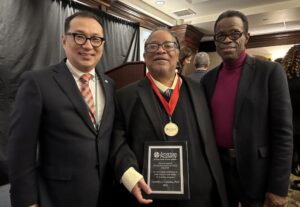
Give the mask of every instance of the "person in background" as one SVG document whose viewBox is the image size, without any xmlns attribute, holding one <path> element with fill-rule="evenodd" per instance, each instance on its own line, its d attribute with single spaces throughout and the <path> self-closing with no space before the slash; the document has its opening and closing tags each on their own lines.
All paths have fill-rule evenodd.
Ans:
<svg viewBox="0 0 300 207">
<path fill-rule="evenodd" d="M 293 136 L 292 111 L 286 75 L 280 64 L 269 61 L 263 61 L 246 55 L 246 45 L 250 37 L 247 18 L 242 12 L 229 10 L 222 13 L 217 19 L 214 26 L 214 40 L 217 52 L 221 57 L 223 61 L 221 65 L 211 70 L 201 79 L 211 111 L 214 130 L 226 181 L 230 207 L 237 207 L 240 202 L 242 207 L 271 207 L 278 206 L 283 207 L 287 201 L 287 197 L 293 149 Z"/>
<path fill-rule="evenodd" d="M 100 72 L 99 68 L 95 68 L 102 56 L 105 42 L 103 28 L 97 16 L 89 12 L 78 12 L 65 19 L 65 31 L 62 37 L 62 44 L 67 58 L 60 63 L 44 69 L 27 72 L 23 75 L 16 97 L 10 120 L 8 153 L 9 157 L 9 173 L 11 185 L 11 200 L 12 206 L 17 207 L 39 206 L 44 207 L 97 207 L 102 205 L 106 197 L 106 184 L 109 180 L 107 176 L 109 148 L 114 117 L 114 82 Z"/>
<path fill-rule="evenodd" d="M 177 71 L 179 74 L 183 74 L 186 73 L 188 66 L 191 63 L 192 57 L 193 54 L 191 49 L 187 47 L 185 47 L 181 49 L 179 55 L 179 60 L 177 66 Z"/>
<path fill-rule="evenodd" d="M 176 72 L 176 65 L 179 55 L 179 43 L 177 37 L 170 31 L 164 28 L 159 28 L 151 33 L 145 43 L 144 59 L 149 72 L 145 78 L 119 90 L 116 97 L 116 116 L 114 130 L 112 139 L 111 162 L 117 178 L 120 182 L 121 194 L 115 194 L 122 206 L 139 206 L 143 204 L 149 204 L 149 206 L 170 207 L 221 207 L 227 206 L 227 199 L 221 166 L 211 124 L 210 116 L 203 91 L 201 86 L 192 80 L 179 76 Z M 189 178 L 187 182 L 190 187 L 190 199 L 178 200 L 159 200 L 146 199 L 142 193 L 148 193 L 152 192 L 141 174 L 144 167 L 144 142 L 159 142 L 178 141 L 187 142 Z M 170 130 L 171 125 L 176 130 Z"/>
<path fill-rule="evenodd" d="M 210 64 L 210 60 L 209 55 L 205 52 L 200 52 L 195 55 L 193 65 L 194 63 L 195 69 L 190 75 L 189 73 L 188 77 L 189 77 L 197 82 L 199 82 L 206 73 Z"/>
<path fill-rule="evenodd" d="M 294 45 L 294 46 L 290 48 L 286 55 L 282 60 L 282 64 L 285 70 L 287 75 L 291 100 L 293 111 L 294 141 L 294 159 L 292 169 L 292 173 L 298 176 L 300 175 L 299 168 L 300 143 L 300 109 L 299 111 L 300 103 L 300 45 Z M 296 180 L 292 182 L 291 187 L 293 189 L 300 190 L 300 180 Z"/>
<path fill-rule="evenodd" d="M 279 63 L 279 64 L 283 64 L 282 63 L 283 58 L 277 58 L 273 61 Z"/>
</svg>

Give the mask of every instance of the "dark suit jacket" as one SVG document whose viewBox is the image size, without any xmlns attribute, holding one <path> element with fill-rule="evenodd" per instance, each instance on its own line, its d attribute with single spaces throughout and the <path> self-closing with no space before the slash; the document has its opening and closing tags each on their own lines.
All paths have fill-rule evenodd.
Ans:
<svg viewBox="0 0 300 207">
<path fill-rule="evenodd" d="M 287 195 L 289 182 L 290 169 L 293 149 L 292 114 L 290 98 L 288 88 L 287 79 L 284 71 L 279 64 L 267 61 L 263 61 L 247 56 L 244 65 L 242 69 L 236 97 L 236 103 L 234 117 L 233 140 L 237 151 L 237 166 L 243 188 L 250 197 L 262 199 L 267 191 L 283 196 Z M 219 71 L 222 65 L 208 72 L 203 78 L 202 81 L 206 94 L 208 102 L 210 102 L 213 94 Z"/>
<path fill-rule="evenodd" d="M 122 175 L 129 167 L 133 167 L 141 173 L 142 171 L 144 154 L 144 141 L 164 141 L 165 137 L 163 129 L 163 123 L 161 119 L 159 104 L 148 79 L 144 78 L 143 80 L 132 84 L 118 91 L 117 96 L 117 107 L 114 131 L 113 134 L 112 149 L 112 160 L 117 178 L 117 180 L 120 180 Z M 204 94 L 201 85 L 189 79 L 182 77 L 189 91 L 196 115 L 197 125 L 199 128 L 202 136 L 205 154 L 208 160 L 208 164 L 212 173 L 212 176 L 217 185 L 217 189 L 221 198 L 222 205 L 227 207 L 227 201 L 222 172 L 211 125 L 211 121 L 208 108 L 206 103 Z"/>
<path fill-rule="evenodd" d="M 189 75 L 186 76 L 189 77 L 193 80 L 199 83 L 204 75 L 207 73 L 207 70 L 195 70 L 194 72 L 189 74 Z"/>
<path fill-rule="evenodd" d="M 42 70 L 34 71 L 25 73 L 21 80 L 21 84 L 17 93 L 11 117 L 9 133 L 9 164 L 11 187 L 11 200 L 13 206 L 28 206 L 34 203 L 39 203 L 41 207 L 64 207 L 68 206 L 89 207 L 96 207 L 99 197 L 102 193 L 106 171 L 114 113 L 114 85 L 113 81 L 96 70 L 105 94 L 105 107 L 99 132 L 95 130 L 89 117 L 87 108 L 74 79 L 64 62 Z"/>
</svg>

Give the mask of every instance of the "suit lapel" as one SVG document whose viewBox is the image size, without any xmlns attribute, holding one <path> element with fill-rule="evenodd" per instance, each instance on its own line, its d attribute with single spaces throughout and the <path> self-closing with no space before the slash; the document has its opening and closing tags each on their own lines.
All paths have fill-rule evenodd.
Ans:
<svg viewBox="0 0 300 207">
<path fill-rule="evenodd" d="M 160 115 L 159 106 L 149 80 L 146 77 L 142 80 L 141 80 L 138 86 L 138 93 L 140 97 L 146 112 L 152 123 L 154 128 L 155 132 L 159 138 L 166 140 L 165 135 L 163 131 L 162 120 Z"/>
<path fill-rule="evenodd" d="M 206 143 L 207 136 L 206 133 L 207 128 L 206 128 L 208 117 L 206 117 L 206 114 L 202 113 L 208 110 L 208 108 L 204 108 L 206 101 L 204 94 L 198 89 L 202 86 L 193 86 L 191 85 L 195 83 L 189 81 L 184 78 L 183 77 L 184 83 L 185 81 L 187 87 L 190 94 L 191 99 L 193 107 L 195 111 L 195 114 L 198 126 L 200 130 L 204 144 Z"/>
<path fill-rule="evenodd" d="M 105 122 L 102 121 L 110 119 L 107 117 L 111 115 L 108 112 L 109 107 L 112 107 L 111 103 L 113 103 L 113 98 L 111 95 L 113 94 L 112 89 L 112 87 L 110 81 L 105 78 L 103 74 L 99 72 L 97 68 L 96 67 L 96 72 L 98 77 L 99 77 L 100 84 L 102 87 L 104 93 L 105 99 L 105 104 L 100 125 L 98 137 L 100 137 L 101 132 L 104 132 L 103 127 L 105 127 Z"/>
<path fill-rule="evenodd" d="M 219 71 L 222 66 L 221 64 L 220 66 L 218 66 L 216 70 L 212 70 L 211 73 L 212 73 L 210 79 L 211 80 L 206 82 L 207 86 L 205 87 L 207 91 L 207 95 L 208 95 L 207 99 L 210 104 L 213 93 L 214 92 L 217 81 Z"/>
<path fill-rule="evenodd" d="M 236 107 L 234 117 L 235 122 L 241 109 L 243 103 L 247 94 L 247 91 L 249 87 L 253 80 L 255 70 L 254 65 L 254 59 L 248 56 L 247 56 L 244 64 L 242 68 L 241 74 L 238 87 L 236 98 Z"/>
<path fill-rule="evenodd" d="M 88 112 L 87 107 L 79 91 L 75 81 L 72 75 L 64 62 L 61 62 L 55 70 L 54 78 L 60 87 L 73 105 L 75 109 L 82 118 L 84 121 L 93 132 L 96 133 L 96 131 L 90 118 Z"/>
</svg>

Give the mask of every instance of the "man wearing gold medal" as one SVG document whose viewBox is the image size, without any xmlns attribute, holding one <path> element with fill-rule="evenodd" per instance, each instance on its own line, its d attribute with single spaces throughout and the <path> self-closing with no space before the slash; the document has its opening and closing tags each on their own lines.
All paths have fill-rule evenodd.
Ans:
<svg viewBox="0 0 300 207">
<path fill-rule="evenodd" d="M 118 181 L 121 183 L 118 189 L 117 200 L 124 206 L 139 206 L 143 204 L 162 207 L 170 206 L 175 207 L 197 207 L 201 206 L 210 207 L 223 207 L 228 206 L 221 167 L 213 134 L 209 112 L 201 86 L 189 79 L 179 76 L 175 71 L 179 53 L 179 44 L 175 35 L 166 29 L 161 28 L 152 32 L 145 44 L 144 59 L 149 71 L 146 77 L 142 80 L 125 87 L 118 91 L 116 100 L 117 104 L 115 124 L 112 141 L 111 161 Z M 190 194 L 189 198 L 180 200 L 164 199 L 146 199 L 143 193 L 151 194 L 151 190 L 141 174 L 144 167 L 144 143 L 152 142 L 184 141 L 187 143 L 188 153 L 189 188 Z"/>
</svg>

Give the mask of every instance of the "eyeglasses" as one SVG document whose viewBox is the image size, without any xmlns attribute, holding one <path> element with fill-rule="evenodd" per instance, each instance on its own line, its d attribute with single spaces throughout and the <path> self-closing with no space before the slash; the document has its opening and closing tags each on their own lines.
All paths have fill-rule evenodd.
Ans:
<svg viewBox="0 0 300 207">
<path fill-rule="evenodd" d="M 75 43 L 79 45 L 83 45 L 88 41 L 86 40 L 90 40 L 91 45 L 94 47 L 100 47 L 105 40 L 105 38 L 97 36 L 93 36 L 89 38 L 84 35 L 85 34 L 77 33 L 66 33 L 66 35 L 72 35 L 74 38 Z"/>
<path fill-rule="evenodd" d="M 224 42 L 228 36 L 230 40 L 237 40 L 242 36 L 244 32 L 237 31 L 233 31 L 229 33 L 225 33 L 221 32 L 214 35 L 214 40 L 217 42 Z"/>
<path fill-rule="evenodd" d="M 178 48 L 178 44 L 175 42 L 164 42 L 160 44 L 156 43 L 149 43 L 145 44 L 145 48 L 144 48 L 146 52 L 151 53 L 155 52 L 159 49 L 160 45 L 165 51 L 170 51 L 174 50 Z"/>
</svg>

